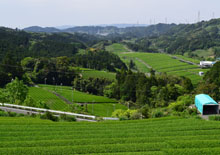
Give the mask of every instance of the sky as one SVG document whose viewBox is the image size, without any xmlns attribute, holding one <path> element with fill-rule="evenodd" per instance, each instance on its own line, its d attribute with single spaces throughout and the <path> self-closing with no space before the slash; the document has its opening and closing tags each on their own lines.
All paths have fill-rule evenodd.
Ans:
<svg viewBox="0 0 220 155">
<path fill-rule="evenodd" d="M 82 26 L 88 25 L 111 24 L 119 24 L 123 23 L 132 24 L 146 24 L 169 23 L 193 23 L 199 21 L 198 15 L 200 11 L 200 20 L 208 20 L 212 18 L 220 18 L 220 0 L 0 0 L 0 26 L 15 28 L 23 28 L 31 26 L 53 27 L 65 25 Z"/>
</svg>

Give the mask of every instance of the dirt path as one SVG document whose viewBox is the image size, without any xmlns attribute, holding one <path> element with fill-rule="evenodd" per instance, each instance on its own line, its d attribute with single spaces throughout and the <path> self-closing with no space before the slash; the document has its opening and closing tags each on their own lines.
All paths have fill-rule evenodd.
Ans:
<svg viewBox="0 0 220 155">
<path fill-rule="evenodd" d="M 68 104 L 73 104 L 73 103 L 61 95 L 55 92 L 48 89 L 42 88 L 49 92 L 54 94 L 55 95 Z"/>
<path fill-rule="evenodd" d="M 148 64 L 142 60 L 136 57 L 136 60 L 140 62 L 146 66 L 147 68 L 152 69 L 152 67 Z"/>
<path fill-rule="evenodd" d="M 195 63 L 190 61 L 185 60 L 176 56 L 170 55 L 169 55 L 171 58 L 176 59 L 182 62 L 188 63 L 189 64 L 198 66 L 199 65 Z"/>
</svg>

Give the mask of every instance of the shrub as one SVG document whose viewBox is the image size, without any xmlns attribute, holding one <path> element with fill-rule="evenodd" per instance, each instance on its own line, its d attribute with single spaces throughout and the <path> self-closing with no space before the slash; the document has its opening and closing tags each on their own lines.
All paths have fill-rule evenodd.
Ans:
<svg viewBox="0 0 220 155">
<path fill-rule="evenodd" d="M 209 116 L 209 120 L 218 121 L 220 121 L 220 116 L 216 115 L 214 116 Z"/>
<path fill-rule="evenodd" d="M 150 116 L 150 107 L 147 105 L 145 105 L 145 106 L 141 108 L 141 112 L 144 118 L 149 118 Z"/>
<path fill-rule="evenodd" d="M 7 117 L 8 115 L 8 113 L 0 110 L 0 117 Z"/>
<path fill-rule="evenodd" d="M 47 112 L 39 117 L 42 119 L 48 119 L 56 122 L 60 119 L 59 118 L 55 116 L 51 113 L 49 112 Z"/>
<path fill-rule="evenodd" d="M 140 112 L 136 111 L 134 112 L 133 112 L 130 118 L 131 120 L 135 120 L 140 119 L 142 118 L 142 114 Z"/>
<path fill-rule="evenodd" d="M 152 113 L 152 118 L 157 118 L 165 116 L 164 115 L 164 114 L 161 110 L 157 110 Z"/>
<path fill-rule="evenodd" d="M 121 119 L 119 120 L 137 119 L 140 119 L 142 115 L 141 114 L 141 113 L 136 110 L 131 110 L 129 109 L 127 110 L 118 109 L 116 110 L 112 113 L 112 117 L 116 117 Z"/>
<path fill-rule="evenodd" d="M 62 114 L 64 115 L 60 115 L 60 119 L 65 121 L 70 122 L 76 121 L 76 120 L 75 116 L 73 116 Z"/>
</svg>

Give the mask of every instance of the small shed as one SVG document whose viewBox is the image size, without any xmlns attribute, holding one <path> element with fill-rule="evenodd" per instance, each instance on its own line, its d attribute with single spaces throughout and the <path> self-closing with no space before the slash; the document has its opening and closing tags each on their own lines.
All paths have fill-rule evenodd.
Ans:
<svg viewBox="0 0 220 155">
<path fill-rule="evenodd" d="M 196 95 L 195 100 L 195 104 L 199 112 L 203 115 L 215 114 L 219 114 L 219 104 L 215 101 L 208 95 L 204 94 L 199 94 L 201 95 Z"/>
</svg>

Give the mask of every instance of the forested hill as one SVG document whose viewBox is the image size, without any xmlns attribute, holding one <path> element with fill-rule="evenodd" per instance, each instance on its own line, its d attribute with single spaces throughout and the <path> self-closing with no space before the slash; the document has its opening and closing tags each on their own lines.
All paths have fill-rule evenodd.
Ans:
<svg viewBox="0 0 220 155">
<path fill-rule="evenodd" d="M 161 51 L 174 54 L 183 54 L 187 52 L 188 52 L 189 55 L 195 55 L 197 50 L 208 50 L 212 51 L 214 55 L 219 56 L 220 56 L 220 30 L 219 32 L 220 24 L 220 19 L 213 19 L 209 21 L 204 21 L 194 24 L 182 24 L 175 26 L 165 33 L 161 35 L 158 37 L 147 37 L 140 39 L 136 41 L 136 45 L 129 44 L 128 46 L 133 49 L 136 50 L 141 50 L 146 52 L 150 52 L 153 48 L 155 50 L 153 51 L 161 52 Z"/>
<path fill-rule="evenodd" d="M 54 33 L 59 32 L 78 33 L 84 33 L 92 35 L 108 36 L 112 36 L 113 35 L 114 37 L 119 36 L 125 38 L 123 37 L 128 37 L 130 38 L 135 37 L 139 38 L 143 37 L 156 35 L 165 33 L 166 32 L 176 25 L 174 24 L 158 24 L 156 25 L 147 26 L 137 27 L 132 27 L 120 28 L 113 26 L 105 26 L 107 27 L 99 26 L 87 26 L 75 27 L 62 30 L 50 27 L 46 27 L 44 28 L 36 26 L 30 27 L 23 29 L 24 31 L 31 32 L 37 32 Z"/>
<path fill-rule="evenodd" d="M 23 31 L 10 29 L 8 28 L 0 27 L 0 61 L 7 54 L 5 53 L 9 53 L 13 55 L 19 60 L 27 56 L 42 57 L 49 57 L 68 56 L 72 56 L 76 53 L 77 53 L 79 49 L 84 49 L 97 42 L 98 40 L 96 37 L 85 34 L 81 34 L 57 33 L 50 34 L 42 33 L 30 33 Z"/>
</svg>

